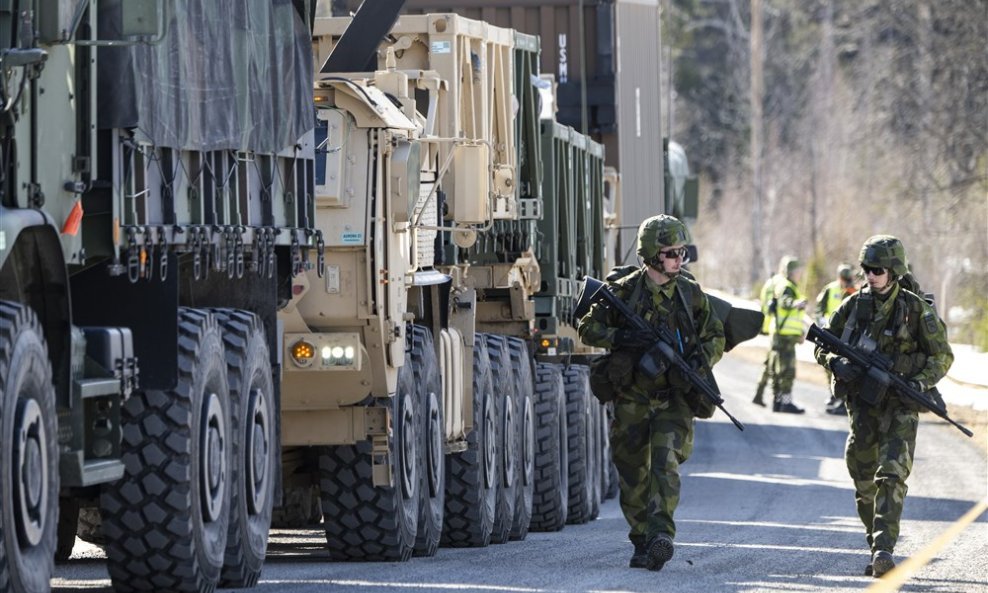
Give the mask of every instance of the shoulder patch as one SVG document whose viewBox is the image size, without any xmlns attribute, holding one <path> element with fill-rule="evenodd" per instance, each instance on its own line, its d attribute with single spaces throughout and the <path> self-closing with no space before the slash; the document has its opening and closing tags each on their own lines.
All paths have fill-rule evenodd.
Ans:
<svg viewBox="0 0 988 593">
<path fill-rule="evenodd" d="M 939 325 L 937 317 L 930 309 L 924 312 L 922 319 L 922 324 L 927 334 L 933 335 L 939 332 Z"/>
</svg>

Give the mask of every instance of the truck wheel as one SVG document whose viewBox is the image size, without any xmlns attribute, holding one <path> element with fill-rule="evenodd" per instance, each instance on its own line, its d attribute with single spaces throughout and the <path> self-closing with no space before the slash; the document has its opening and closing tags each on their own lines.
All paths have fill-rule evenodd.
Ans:
<svg viewBox="0 0 988 593">
<path fill-rule="evenodd" d="M 417 465 L 418 449 L 416 425 L 420 422 L 416 412 L 414 377 L 410 357 L 406 355 L 405 363 L 399 371 L 396 394 L 391 399 L 393 433 L 389 440 L 389 460 L 392 479 L 390 486 L 373 486 L 372 442 L 366 439 L 353 446 L 319 447 L 319 478 L 323 517 L 328 548 L 332 559 L 363 561 L 406 561 L 411 557 L 415 542 L 419 507 L 418 496 L 419 479 Z"/>
<path fill-rule="evenodd" d="M 533 505 L 530 531 L 560 531 L 566 523 L 568 502 L 568 463 L 566 398 L 564 389 L 561 365 L 538 362 L 536 369 L 535 396 L 535 449 Z"/>
<path fill-rule="evenodd" d="M 206 591 L 216 587 L 223 565 L 229 526 L 230 468 L 232 457 L 229 389 L 221 333 L 214 317 L 205 310 L 180 308 L 178 322 L 178 375 L 175 387 L 168 391 L 135 392 L 124 404 L 121 415 L 123 433 L 122 450 L 125 472 L 121 480 L 103 486 L 100 504 L 106 542 L 107 564 L 113 586 L 119 592 L 144 591 Z"/>
<path fill-rule="evenodd" d="M 39 320 L 29 307 L 9 302 L 0 302 L 0 473 L 0 591 L 49 591 L 57 538 L 59 493 L 56 410 L 51 365 Z"/>
<path fill-rule="evenodd" d="M 444 445 L 444 417 L 442 403 L 442 388 L 435 348 L 431 332 L 423 326 L 414 326 L 411 356 L 417 395 L 416 403 L 420 411 L 418 473 L 420 478 L 418 526 L 413 555 L 430 557 L 436 554 L 441 537 L 444 515 L 445 480 Z"/>
<path fill-rule="evenodd" d="M 467 437 L 467 450 L 446 456 L 446 503 L 442 544 L 451 547 L 481 547 L 489 545 L 493 527 L 497 492 L 496 457 L 496 413 L 488 352 L 484 341 L 479 334 L 475 337 L 473 353 L 473 428 Z"/>
<path fill-rule="evenodd" d="M 495 403 L 497 444 L 496 461 L 498 488 L 495 507 L 495 515 L 491 538 L 491 543 L 504 543 L 508 541 L 515 514 L 517 464 L 517 421 L 518 409 L 515 394 L 515 383 L 511 373 L 512 363 L 505 337 L 500 335 L 484 334 L 491 366 L 492 386 Z"/>
<path fill-rule="evenodd" d="M 272 370 L 263 326 L 256 315 L 243 311 L 228 309 L 212 310 L 222 329 L 230 391 L 231 419 L 231 440 L 233 455 L 230 476 L 230 522 L 224 564 L 220 581 L 220 587 L 243 588 L 256 586 L 266 553 L 274 493 L 275 444 L 274 429 L 275 415 Z"/>
<path fill-rule="evenodd" d="M 534 485 L 534 458 L 535 440 L 534 427 L 535 423 L 533 397 L 533 384 L 530 358 L 525 342 L 518 338 L 508 338 L 508 344 L 517 405 L 516 440 L 515 450 L 516 456 L 516 491 L 515 512 L 510 534 L 511 540 L 524 540 L 527 535 L 532 515 L 532 505 Z"/>
<path fill-rule="evenodd" d="M 79 504 L 78 499 L 70 497 L 68 498 L 60 498 L 57 534 L 57 544 L 55 552 L 55 562 L 60 563 L 68 560 L 74 548 L 79 514 Z"/>
<path fill-rule="evenodd" d="M 567 435 L 569 462 L 568 515 L 567 522 L 571 524 L 582 524 L 591 520 L 594 480 L 599 480 L 595 473 L 594 444 L 595 438 L 588 380 L 589 376 L 587 366 L 573 365 L 563 371 L 566 396 Z"/>
</svg>

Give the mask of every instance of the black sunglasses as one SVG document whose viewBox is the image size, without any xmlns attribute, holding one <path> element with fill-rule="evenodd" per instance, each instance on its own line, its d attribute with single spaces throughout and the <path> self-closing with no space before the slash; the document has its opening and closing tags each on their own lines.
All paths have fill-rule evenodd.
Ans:
<svg viewBox="0 0 988 593">
<path fill-rule="evenodd" d="M 686 258 L 688 253 L 688 249 L 684 245 L 684 247 L 670 249 L 663 251 L 659 251 L 658 254 L 662 257 L 668 259 Z"/>
<path fill-rule="evenodd" d="M 880 276 L 886 274 L 886 269 L 881 267 L 874 267 L 862 265 L 862 269 L 865 274 L 872 274 L 876 276 Z"/>
</svg>

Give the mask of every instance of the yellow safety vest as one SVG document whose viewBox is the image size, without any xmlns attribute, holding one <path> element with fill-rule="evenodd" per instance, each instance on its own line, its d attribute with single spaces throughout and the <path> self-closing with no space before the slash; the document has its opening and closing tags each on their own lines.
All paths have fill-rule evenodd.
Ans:
<svg viewBox="0 0 988 593">
<path fill-rule="evenodd" d="M 787 289 L 791 289 L 793 302 L 797 301 L 803 298 L 797 286 L 787 279 L 784 279 L 776 283 L 774 295 L 777 301 L 775 322 L 773 325 L 774 333 L 783 336 L 802 336 L 804 331 L 803 324 L 803 312 L 795 308 L 788 308 L 783 305 L 782 299 Z"/>
<path fill-rule="evenodd" d="M 839 306 L 845 298 L 854 292 L 846 293 L 839 280 L 830 283 L 825 286 L 827 293 L 825 301 L 825 316 L 828 320 L 833 313 Z"/>
</svg>

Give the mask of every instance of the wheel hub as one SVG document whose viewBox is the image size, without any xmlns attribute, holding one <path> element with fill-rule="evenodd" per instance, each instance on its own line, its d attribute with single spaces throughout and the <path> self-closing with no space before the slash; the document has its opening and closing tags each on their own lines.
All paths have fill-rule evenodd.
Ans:
<svg viewBox="0 0 988 593">
<path fill-rule="evenodd" d="M 484 475 L 487 488 L 493 488 L 496 483 L 496 450 L 497 446 L 496 429 L 496 421 L 493 406 L 493 401 L 491 397 L 485 398 L 484 415 L 484 450 L 485 462 Z"/>
<path fill-rule="evenodd" d="M 504 423 L 503 429 L 504 439 L 504 475 L 502 476 L 503 484 L 509 488 L 513 485 L 515 473 L 515 436 L 514 403 L 511 398 L 505 398 Z"/>
<path fill-rule="evenodd" d="M 402 398 L 400 425 L 401 432 L 399 445 L 401 449 L 400 472 L 401 486 L 405 499 L 413 497 L 417 480 L 417 475 L 415 459 L 415 443 L 416 439 L 414 405 L 409 394 L 401 394 L 397 396 Z"/>
<path fill-rule="evenodd" d="M 534 470 L 534 452 L 535 444 L 533 411 L 530 400 L 526 397 L 526 403 L 523 414 L 523 422 L 522 457 L 524 461 L 523 482 L 526 487 L 531 483 Z"/>
<path fill-rule="evenodd" d="M 246 461 L 246 495 L 249 511 L 253 514 L 259 514 L 264 507 L 267 495 L 268 461 L 271 446 L 269 428 L 269 419 L 267 413 L 267 402 L 265 394 L 257 388 L 251 391 L 247 418 L 249 423 L 245 432 L 245 450 L 249 457 Z"/>
<path fill-rule="evenodd" d="M 24 399 L 19 401 L 14 420 L 14 454 L 16 485 L 14 489 L 15 497 L 14 503 L 18 537 L 22 546 L 37 546 L 41 542 L 45 529 L 45 510 L 48 505 L 48 464 L 46 444 L 48 438 L 44 425 L 41 409 L 35 399 Z"/>
<path fill-rule="evenodd" d="M 227 468 L 225 454 L 227 442 L 225 437 L 226 425 L 223 406 L 218 395 L 211 391 L 204 400 L 203 429 L 200 451 L 201 477 L 203 515 L 206 521 L 215 521 L 220 518 L 224 503 Z"/>
<path fill-rule="evenodd" d="M 429 398 L 428 435 L 428 466 L 429 492 L 430 498 L 436 497 L 439 493 L 440 473 L 443 469 L 442 461 L 443 433 L 443 427 L 440 419 L 438 398 L 435 393 L 431 392 Z"/>
</svg>

